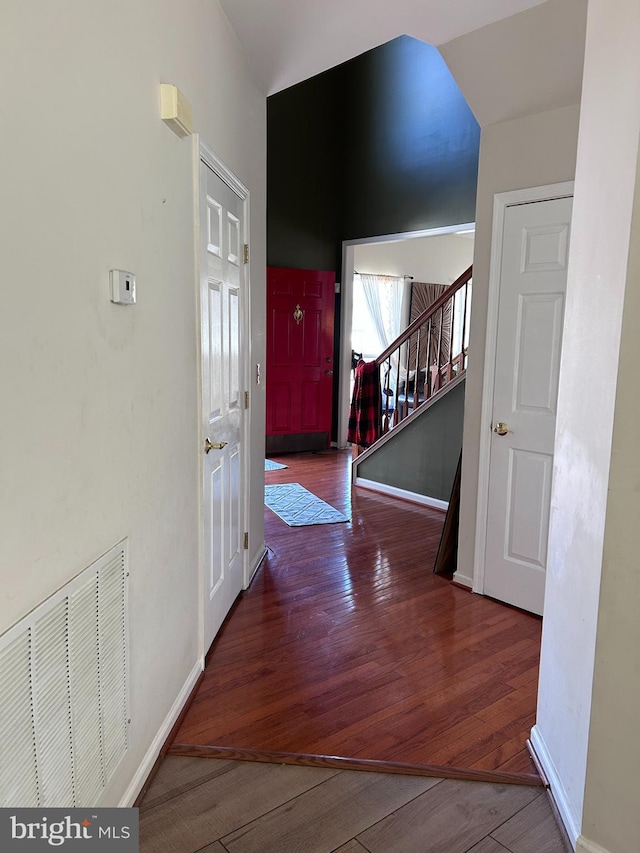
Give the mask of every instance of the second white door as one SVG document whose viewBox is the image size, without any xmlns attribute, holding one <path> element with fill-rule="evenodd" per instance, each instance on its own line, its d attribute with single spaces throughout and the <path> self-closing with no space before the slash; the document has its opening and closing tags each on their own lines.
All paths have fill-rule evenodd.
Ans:
<svg viewBox="0 0 640 853">
<path fill-rule="evenodd" d="M 203 449 L 204 567 L 204 650 L 208 649 L 242 587 L 243 577 L 243 539 L 244 523 L 242 486 L 243 476 L 243 406 L 242 377 L 244 276 L 243 271 L 243 201 L 206 163 L 200 162 L 200 301 L 201 323 Z"/>
<path fill-rule="evenodd" d="M 568 197 L 508 206 L 505 212 L 501 262 L 498 328 L 493 406 L 485 560 L 484 594 L 540 615 L 543 608 L 555 432 L 556 408 L 564 310 L 572 199 Z"/>
</svg>

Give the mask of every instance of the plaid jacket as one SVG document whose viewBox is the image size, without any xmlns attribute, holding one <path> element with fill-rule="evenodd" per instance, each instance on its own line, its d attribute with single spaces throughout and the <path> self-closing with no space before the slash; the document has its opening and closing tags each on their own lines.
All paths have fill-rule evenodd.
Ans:
<svg viewBox="0 0 640 853">
<path fill-rule="evenodd" d="M 368 447 L 380 436 L 381 403 L 379 370 L 376 361 L 366 363 L 360 359 L 355 371 L 355 380 L 346 440 L 364 447 Z"/>
</svg>

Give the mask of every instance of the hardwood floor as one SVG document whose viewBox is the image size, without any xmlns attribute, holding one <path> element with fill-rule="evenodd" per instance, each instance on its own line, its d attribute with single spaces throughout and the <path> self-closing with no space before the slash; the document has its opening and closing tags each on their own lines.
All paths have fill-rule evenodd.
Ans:
<svg viewBox="0 0 640 853">
<path fill-rule="evenodd" d="M 338 757 L 390 763 L 389 769 L 434 772 L 443 767 L 470 772 L 472 778 L 485 778 L 488 772 L 508 773 L 511 781 L 540 783 L 525 746 L 535 715 L 541 620 L 451 585 L 431 572 L 444 517 L 441 512 L 362 490 L 349 489 L 349 454 L 343 451 L 278 457 L 290 467 L 266 474 L 267 483 L 298 482 L 352 518 L 349 523 L 290 528 L 269 510 L 266 514 L 266 542 L 271 550 L 250 587 L 239 599 L 213 645 L 202 684 L 174 740 L 170 752 L 300 762 L 296 755 Z"/>
<path fill-rule="evenodd" d="M 567 853 L 570 849 L 553 815 L 549 799 L 543 788 L 362 772 L 169 756 L 165 759 L 140 807 L 140 853 L 300 853 L 497 853 Z"/>
</svg>

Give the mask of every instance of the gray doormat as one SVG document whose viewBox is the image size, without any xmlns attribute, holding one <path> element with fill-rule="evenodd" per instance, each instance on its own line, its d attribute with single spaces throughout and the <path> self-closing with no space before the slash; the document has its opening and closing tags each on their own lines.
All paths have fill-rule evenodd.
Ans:
<svg viewBox="0 0 640 853">
<path fill-rule="evenodd" d="M 271 485 L 265 486 L 265 504 L 290 526 L 301 526 L 345 522 L 350 521 L 346 516 L 313 494 L 297 483 Z"/>
</svg>

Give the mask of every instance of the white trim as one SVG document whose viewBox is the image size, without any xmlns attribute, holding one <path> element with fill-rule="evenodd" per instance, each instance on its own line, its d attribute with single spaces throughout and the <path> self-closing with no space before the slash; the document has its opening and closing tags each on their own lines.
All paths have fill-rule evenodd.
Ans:
<svg viewBox="0 0 640 853">
<path fill-rule="evenodd" d="M 484 370 L 480 432 L 476 521 L 476 532 L 474 554 L 473 592 L 484 593 L 486 534 L 490 464 L 491 432 L 498 322 L 499 294 L 504 222 L 507 207 L 541 201 L 573 196 L 574 182 L 564 182 L 551 185 L 495 194 L 494 201 L 488 294 Z"/>
<path fill-rule="evenodd" d="M 218 175 L 240 199 L 244 201 L 249 198 L 249 191 L 246 187 L 217 155 L 198 137 L 196 137 L 196 143 L 198 146 L 199 156 L 214 173 Z M 245 230 L 245 238 L 248 234 Z"/>
<path fill-rule="evenodd" d="M 204 668 L 204 659 L 200 658 L 194 665 L 170 710 L 153 740 L 132 780 L 117 807 L 131 807 L 142 789 L 158 757 L 163 746 L 197 682 Z"/>
<path fill-rule="evenodd" d="M 268 552 L 267 547 L 265 542 L 263 542 L 255 557 L 250 562 L 250 567 L 248 575 L 248 580 L 243 588 L 247 590 L 261 564 Z"/>
<path fill-rule="evenodd" d="M 341 313 L 339 349 L 340 359 L 338 367 L 339 373 L 337 439 L 337 448 L 345 448 L 347 444 L 347 433 L 350 404 L 351 340 L 351 332 L 353 308 L 353 272 L 355 265 L 355 246 L 348 243 L 343 243 L 343 256 L 340 309 Z"/>
<path fill-rule="evenodd" d="M 193 138 L 194 164 L 194 239 L 196 258 L 196 335 L 201 350 L 201 320 L 200 299 L 202 271 L 200 221 L 200 161 L 204 162 L 238 197 L 242 203 L 242 217 L 244 242 L 250 244 L 250 191 L 196 133 Z M 240 275 L 244 284 L 242 344 L 244 390 L 248 390 L 250 397 L 249 409 L 243 409 L 242 457 L 243 521 L 244 529 L 249 529 L 250 513 L 251 423 L 253 387 L 252 383 L 250 331 L 251 327 L 251 267 L 250 263 L 240 265 Z M 200 651 L 203 657 L 206 653 L 204 633 L 204 562 L 204 527 L 202 486 L 204 459 L 201 450 L 205 438 L 202 428 L 202 380 L 201 369 L 202 353 L 198 352 L 198 410 L 199 438 L 197 447 L 199 470 L 199 524 L 200 598 L 199 604 L 200 620 Z M 250 566 L 248 550 L 243 552 L 243 588 L 247 588 L 257 567 Z"/>
<path fill-rule="evenodd" d="M 431 229 L 425 229 L 421 230 L 361 238 L 356 238 L 343 241 L 343 246 L 351 246 L 391 242 L 399 242 L 411 239 L 465 232 L 475 231 L 475 222 L 461 224 L 450 226 L 444 226 Z"/>
<path fill-rule="evenodd" d="M 337 447 L 345 448 L 348 443 L 346 438 L 350 403 L 349 394 L 349 385 L 351 365 L 351 345 L 350 341 L 352 318 L 352 289 L 355 252 L 355 246 L 389 242 L 399 242 L 412 239 L 458 233 L 475 229 L 475 223 L 464 223 L 450 226 L 347 240 L 343 241 L 341 293 L 340 353 L 339 372 L 338 405 Z"/>
<path fill-rule="evenodd" d="M 550 793 L 557 808 L 571 844 L 575 847 L 580 831 L 575 817 L 570 806 L 570 801 L 550 753 L 538 728 L 535 724 L 531 731 L 530 742 L 537 759 L 543 769 L 550 786 Z M 594 853 L 598 853 L 597 849 Z"/>
<path fill-rule="evenodd" d="M 576 849 L 576 853 L 611 853 L 613 852 L 588 839 L 581 835 L 577 840 Z"/>
<path fill-rule="evenodd" d="M 467 587 L 471 591 L 473 591 L 473 578 L 469 576 L 463 575 L 456 571 L 453 576 L 452 580 L 458 584 Z"/>
<path fill-rule="evenodd" d="M 410 502 L 442 510 L 448 509 L 448 502 L 426 496 L 400 488 L 363 478 L 356 478 L 352 485 L 387 495 L 399 498 Z"/>
</svg>

